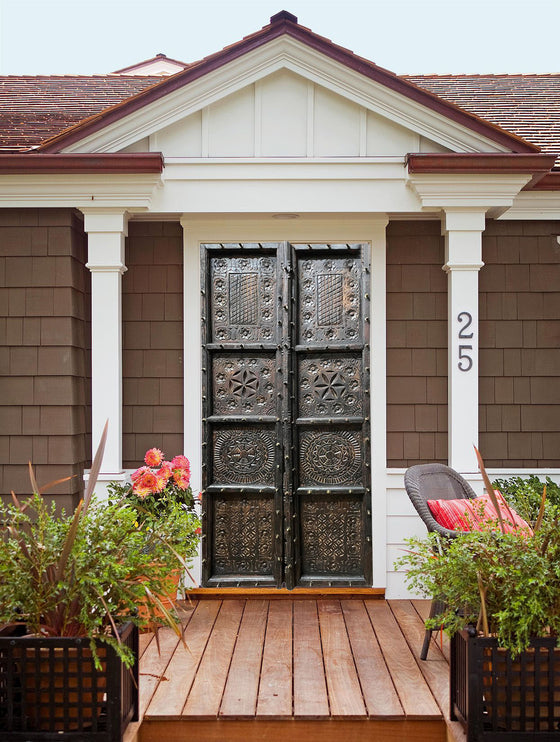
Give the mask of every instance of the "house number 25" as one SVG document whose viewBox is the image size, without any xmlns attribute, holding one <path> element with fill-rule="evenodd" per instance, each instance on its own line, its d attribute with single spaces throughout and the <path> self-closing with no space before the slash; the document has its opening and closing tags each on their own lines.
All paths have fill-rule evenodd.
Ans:
<svg viewBox="0 0 560 742">
<path fill-rule="evenodd" d="M 469 352 L 474 347 L 470 344 L 462 344 L 460 343 L 458 347 L 458 366 L 459 370 L 466 372 L 470 371 L 473 365 L 473 359 Z M 472 324 L 472 316 L 469 312 L 463 311 L 458 314 L 457 319 L 460 325 L 460 328 L 458 334 L 459 341 L 466 339 L 472 339 L 474 334 L 472 330 L 469 333 L 469 329 Z"/>
</svg>

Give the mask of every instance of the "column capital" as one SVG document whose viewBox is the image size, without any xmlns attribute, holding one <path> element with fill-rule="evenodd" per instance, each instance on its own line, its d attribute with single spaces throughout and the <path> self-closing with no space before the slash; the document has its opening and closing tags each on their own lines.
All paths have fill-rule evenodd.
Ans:
<svg viewBox="0 0 560 742">
<path fill-rule="evenodd" d="M 127 234 L 127 227 L 128 215 L 126 211 L 121 209 L 98 210 L 94 209 L 83 210 L 85 218 L 85 230 L 88 235 L 88 261 L 85 266 L 93 273 L 118 273 L 122 275 L 127 269 L 125 263 L 125 238 Z"/>
<path fill-rule="evenodd" d="M 482 232 L 485 230 L 486 216 L 486 209 L 447 208 L 443 210 L 441 224 L 442 222 L 442 235 L 451 231 L 470 232 Z"/>
<path fill-rule="evenodd" d="M 120 233 L 127 237 L 128 231 L 128 221 L 129 215 L 127 211 L 123 209 L 109 209 L 81 208 L 80 210 L 84 215 L 84 231 L 89 234 L 94 233 Z"/>
</svg>

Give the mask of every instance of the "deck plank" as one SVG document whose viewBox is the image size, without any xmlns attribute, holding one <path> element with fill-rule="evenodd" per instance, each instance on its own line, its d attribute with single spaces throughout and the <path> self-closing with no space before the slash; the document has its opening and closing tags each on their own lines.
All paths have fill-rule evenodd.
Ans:
<svg viewBox="0 0 560 742">
<path fill-rule="evenodd" d="M 293 601 L 270 601 L 264 648 L 257 706 L 257 717 L 279 718 L 292 715 L 292 613 Z"/>
<path fill-rule="evenodd" d="M 300 717 L 329 717 L 329 706 L 326 683 L 316 601 L 299 601 L 294 603 L 294 636 L 293 640 L 294 652 L 294 715 Z"/>
<path fill-rule="evenodd" d="M 424 633 L 424 627 L 421 619 L 411 602 L 407 600 L 391 600 L 389 604 L 392 612 L 406 638 L 411 650 L 417 661 L 418 667 L 427 681 L 440 708 L 444 712 L 449 702 L 449 667 L 443 655 L 437 646 L 431 646 L 428 658 L 424 661 L 420 660 L 420 654 Z"/>
<path fill-rule="evenodd" d="M 419 669 L 416 661 L 387 603 L 383 602 L 368 601 L 366 606 L 385 659 L 407 718 L 441 718 L 441 713 L 435 700 Z"/>
<path fill-rule="evenodd" d="M 325 669 L 330 707 L 332 717 L 355 717 L 366 716 L 366 711 L 347 633 L 340 601 L 336 600 L 326 600 L 318 602 L 320 629 L 323 648 Z"/>
<path fill-rule="evenodd" d="M 187 645 L 186 650 L 179 644 L 168 666 L 166 676 L 169 682 L 161 683 L 158 687 L 146 712 L 146 718 L 174 718 L 181 715 L 184 706 L 194 680 L 198 667 L 221 605 L 218 601 L 210 601 L 198 604 L 186 628 L 184 637 Z"/>
<path fill-rule="evenodd" d="M 140 717 L 144 716 L 152 698 L 160 682 L 166 683 L 167 678 L 165 674 L 167 666 L 180 641 L 171 628 L 161 628 L 159 632 L 159 649 L 154 637 L 148 642 L 142 658 L 139 675 L 139 709 Z"/>
<path fill-rule="evenodd" d="M 418 662 L 419 667 L 427 682 L 440 708 L 448 726 L 450 739 L 456 742 L 466 742 L 466 737 L 462 724 L 449 720 L 449 664 L 445 655 L 437 645 L 432 644 L 430 651 L 426 660 L 420 660 L 420 653 L 424 635 L 424 627 L 423 618 L 419 615 L 416 604 L 420 601 L 396 600 L 390 600 L 389 604 Z M 418 606 L 426 616 L 429 612 L 429 602 L 425 612 L 423 606 Z"/>
<path fill-rule="evenodd" d="M 193 684 L 182 713 L 183 717 L 194 716 L 201 718 L 216 718 L 218 715 L 229 668 L 245 604 L 245 601 L 232 600 L 227 602 L 227 609 L 224 609 L 224 603 L 220 604 L 220 609 L 209 638 Z"/>
<path fill-rule="evenodd" d="M 443 653 L 448 663 L 450 662 L 450 641 L 448 636 L 445 632 L 437 631 L 432 632 L 432 643 L 435 643 Z M 431 604 L 431 600 L 423 600 L 420 599 L 411 601 L 422 620 L 425 621 L 429 616 Z"/>
<path fill-rule="evenodd" d="M 249 600 L 246 604 L 237 639 L 220 708 L 220 716 L 224 716 L 240 718 L 255 716 L 264 643 L 268 612 L 269 600 Z"/>
<path fill-rule="evenodd" d="M 342 601 L 342 607 L 355 663 L 368 713 L 371 717 L 382 718 L 400 718 L 404 716 L 404 711 L 394 685 L 369 619 L 365 604 L 360 601 Z"/>
</svg>

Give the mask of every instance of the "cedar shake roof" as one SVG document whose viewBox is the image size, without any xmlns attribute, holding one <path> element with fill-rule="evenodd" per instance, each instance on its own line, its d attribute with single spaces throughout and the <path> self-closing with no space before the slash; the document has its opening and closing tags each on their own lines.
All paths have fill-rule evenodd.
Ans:
<svg viewBox="0 0 560 742">
<path fill-rule="evenodd" d="M 527 75 L 515 74 L 508 75 L 407 75 L 403 78 L 527 140 L 539 146 L 543 153 L 560 155 L 560 74 Z M 560 168 L 560 156 L 555 164 Z"/>
<path fill-rule="evenodd" d="M 0 76 L 0 151 L 15 152 L 31 148 L 83 120 L 117 104 L 162 80 L 161 76 L 145 76 L 113 75 L 97 76 Z"/>
</svg>

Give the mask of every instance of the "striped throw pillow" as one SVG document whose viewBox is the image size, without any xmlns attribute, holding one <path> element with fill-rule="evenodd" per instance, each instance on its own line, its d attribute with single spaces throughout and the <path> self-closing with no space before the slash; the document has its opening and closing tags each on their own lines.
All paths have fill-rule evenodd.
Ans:
<svg viewBox="0 0 560 742">
<path fill-rule="evenodd" d="M 428 500 L 427 504 L 435 519 L 440 525 L 451 530 L 462 531 L 482 531 L 484 523 L 490 522 L 496 529 L 500 529 L 498 514 L 488 494 L 486 494 L 472 499 L 440 500 Z M 515 512 L 513 508 L 507 504 L 500 492 L 496 490 L 495 492 L 506 532 L 513 532 L 521 529 L 531 534 L 532 530 L 529 524 Z"/>
</svg>

